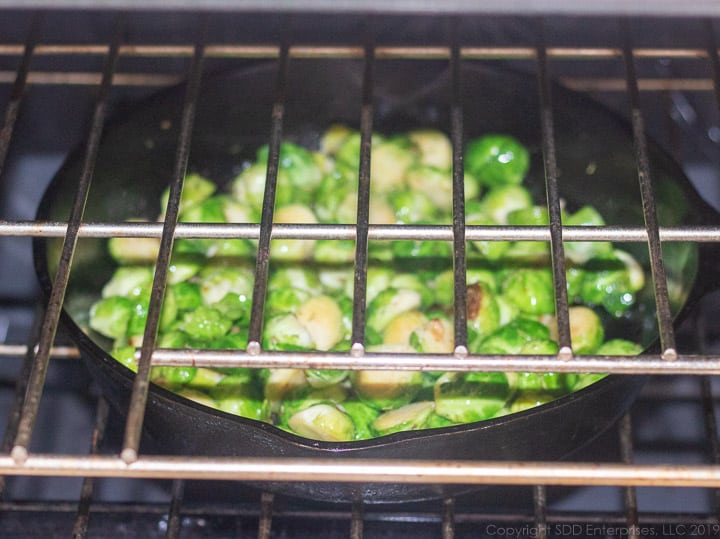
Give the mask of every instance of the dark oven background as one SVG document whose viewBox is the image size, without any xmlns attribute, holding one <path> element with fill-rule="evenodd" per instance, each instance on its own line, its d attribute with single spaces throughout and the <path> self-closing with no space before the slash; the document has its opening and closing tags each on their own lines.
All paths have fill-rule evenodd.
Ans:
<svg viewBox="0 0 720 539">
<path fill-rule="evenodd" d="M 82 497 L 83 480 L 42 477 L 6 477 L 0 504 L 0 535 L 7 537 L 66 537 L 75 530 L 82 535 L 87 517 L 89 537 L 254 537 L 426 537 L 536 536 L 538 523 L 547 523 L 550 536 L 591 534 L 593 526 L 605 526 L 595 535 L 635 531 L 627 527 L 637 522 L 649 533 L 680 533 L 679 523 L 695 523 L 695 531 L 717 536 L 718 498 L 714 489 L 649 487 L 629 492 L 619 487 L 595 487 L 497 490 L 497 504 L 478 506 L 471 495 L 451 501 L 379 507 L 337 506 L 266 496 L 249 488 L 241 500 L 212 499 L 213 485 L 186 485 L 184 498 L 167 480 L 96 479 L 92 498 Z M 450 4 L 442 13 L 345 13 L 346 4 L 338 3 L 338 12 L 299 13 L 223 11 L 209 15 L 211 43 L 274 44 L 286 38 L 290 43 L 364 45 L 370 35 L 376 45 L 445 46 L 454 38 L 466 45 L 514 48 L 536 47 L 542 37 L 548 47 L 602 48 L 618 46 L 629 34 L 635 48 L 661 51 L 637 58 L 642 107 L 648 130 L 678 161 L 707 201 L 720 208 L 720 117 L 708 55 L 677 51 L 707 51 L 711 33 L 705 20 L 644 16 L 631 18 L 627 28 L 609 13 L 602 17 L 569 17 L 545 12 L 543 19 L 515 15 L 510 5 L 502 15 L 468 13 L 456 17 Z M 21 101 L 16 99 L 14 84 L 23 59 L 23 46 L 34 35 L 38 44 L 105 45 L 111 40 L 117 13 L 110 11 L 47 11 L 43 14 L 0 9 L 0 105 L 6 113 L 1 149 L 8 151 L 0 177 L 0 217 L 4 223 L 31 220 L 43 190 L 70 150 L 85 140 L 104 58 L 103 51 L 54 52 L 48 48 L 35 51 Z M 620 428 L 606 435 L 578 460 L 618 461 L 628 456 L 636 463 L 706 463 L 718 458 L 712 380 L 696 376 L 659 376 L 649 384 Z M 0 237 L 0 431 L 7 428 L 24 355 L 39 310 L 29 237 L 19 237 L 7 226 Z M 41 453 L 87 454 L 98 412 L 98 392 L 61 333 L 56 343 L 59 352 L 52 359 L 31 450 Z M 111 95 L 111 115 L 120 115 L 140 99 L 181 80 L 190 63 L 190 54 L 170 48 L 166 54 L 121 54 Z M 587 92 L 627 117 L 628 104 L 621 58 L 565 58 L 550 56 L 550 75 L 569 87 Z M 198 14 L 181 10 L 157 12 L 130 10 L 123 23 L 123 43 L 190 46 L 198 26 Z M 711 296 L 679 335 L 682 351 L 717 355 L 719 299 Z M 122 424 L 111 412 L 100 452 L 117 453 L 121 444 Z M 238 68 L 255 60 L 245 58 L 209 57 L 205 71 Z M 498 60 L 519 69 L 535 72 L 535 60 L 521 55 Z M 20 104 L 16 123 L 13 117 L 14 104 Z"/>
</svg>

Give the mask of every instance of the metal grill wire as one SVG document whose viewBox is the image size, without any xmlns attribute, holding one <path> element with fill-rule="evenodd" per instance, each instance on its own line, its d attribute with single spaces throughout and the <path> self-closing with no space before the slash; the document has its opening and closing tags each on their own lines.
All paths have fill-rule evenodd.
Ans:
<svg viewBox="0 0 720 539">
<path fill-rule="evenodd" d="M 540 227 L 536 230 L 501 228 L 497 230 L 465 229 L 467 239 L 504 239 L 509 238 L 550 240 L 553 245 L 553 260 L 561 272 L 556 271 L 556 289 L 562 290 L 560 274 L 564 277 L 564 266 L 562 250 L 562 240 L 583 238 L 592 240 L 618 236 L 630 237 L 632 241 L 647 241 L 653 260 L 653 275 L 658 301 L 658 315 L 664 350 L 663 359 L 673 359 L 676 349 L 669 315 L 664 306 L 667 300 L 667 291 L 659 246 L 662 241 L 694 239 L 698 241 L 718 241 L 718 231 L 711 227 L 703 227 L 697 230 L 678 229 L 672 230 L 662 230 L 657 224 L 645 146 L 643 122 L 640 106 L 639 86 L 633 63 L 638 54 L 629 42 L 619 51 L 614 49 L 603 53 L 612 56 L 621 55 L 625 63 L 627 72 L 626 82 L 631 105 L 640 181 L 642 189 L 647 228 L 643 230 L 611 229 L 575 231 L 563 229 L 559 219 L 559 212 L 553 212 L 557 199 L 557 188 L 554 184 L 553 161 L 552 108 L 548 91 L 546 62 L 549 56 L 554 56 L 542 43 L 535 52 L 538 63 L 540 97 L 543 114 L 542 127 L 548 183 L 548 203 L 552 214 L 557 214 L 549 231 Z M 81 225 L 83 201 L 92 175 L 93 162 L 102 129 L 108 97 L 117 59 L 122 48 L 117 37 L 111 45 L 99 49 L 107 52 L 106 66 L 103 72 L 101 87 L 96 106 L 94 118 L 87 145 L 87 155 L 82 176 L 87 185 L 78 189 L 78 203 L 69 224 L 47 224 L 45 231 L 39 231 L 43 235 L 64 235 L 66 239 L 64 253 L 67 269 L 59 270 L 55 287 L 58 291 L 49 306 L 40 329 L 40 337 L 29 376 L 27 395 L 22 413 L 19 417 L 18 432 L 14 442 L 13 455 L 18 467 L 26 459 L 28 446 L 42 391 L 44 377 L 57 324 L 57 320 L 75 242 L 84 232 L 93 230 L 91 226 Z M 268 167 L 268 184 L 266 191 L 263 214 L 263 221 L 259 227 L 226 227 L 220 226 L 205 228 L 186 226 L 177 226 L 178 236 L 173 235 L 174 219 L 172 215 L 161 230 L 153 224 L 144 230 L 144 235 L 164 237 L 164 253 L 169 254 L 174 237 L 212 237 L 219 233 L 234 237 L 259 237 L 262 245 L 264 240 L 269 245 L 270 237 L 345 237 L 357 239 L 358 246 L 369 237 L 373 237 L 371 229 L 367 223 L 367 204 L 359 204 L 357 229 L 325 230 L 321 227 L 273 227 L 272 222 L 272 211 L 274 183 L 273 179 L 277 170 L 277 152 L 271 152 Z M 605 358 L 588 359 L 586 364 L 576 358 L 568 370 L 588 370 L 602 366 L 604 370 L 622 372 L 645 372 L 644 369 L 656 372 L 685 372 L 714 374 L 719 372 L 717 358 L 701 356 L 683 356 L 677 361 L 670 363 L 658 360 L 653 363 L 651 358 L 623 358 L 616 360 Z M 30 63 L 37 46 L 37 22 L 30 32 L 26 46 L 22 50 L 23 57 L 16 75 L 12 96 L 7 108 L 0 143 L 0 166 L 2 165 L 10 143 L 14 126 L 24 91 L 31 74 Z M 185 110 L 186 126 L 179 144 L 175 174 L 176 188 L 169 205 L 176 205 L 179 200 L 180 186 L 184 172 L 192 127 L 192 109 L 199 90 L 199 78 L 202 71 L 202 60 L 207 50 L 201 43 L 195 47 L 195 62 L 192 71 Z M 366 68 L 361 126 L 365 142 L 360 171 L 367 179 L 366 186 L 361 182 L 361 194 L 369 192 L 369 168 L 370 162 L 369 137 L 372 127 L 372 66 L 379 49 L 369 45 L 362 49 L 366 60 Z M 138 376 L 131 411 L 135 418 L 128 420 L 124 455 L 127 461 L 135 461 L 142 414 L 147 387 L 147 376 Z M 278 50 L 278 85 L 276 105 L 273 110 L 272 123 L 271 151 L 274 143 L 277 150 L 282 131 L 282 112 L 283 74 L 292 48 L 286 45 L 281 45 Z M 375 229 L 376 237 L 394 237 L 393 234 L 417 233 L 419 237 L 429 237 L 433 234 L 445 240 L 458 238 L 458 227 L 463 224 L 456 221 L 452 230 L 440 227 L 426 230 L 422 229 L 399 232 L 390 227 Z M 500 357 L 486 359 L 487 364 L 481 362 L 474 364 L 470 361 L 454 365 L 459 370 L 471 368 L 534 370 L 532 365 L 527 365 L 520 360 L 515 361 Z M 377 363 L 350 360 L 345 356 L 328 356 L 320 365 L 333 366 L 346 364 L 351 367 L 365 366 L 376 368 L 387 367 L 395 362 L 395 357 L 379 357 Z M 633 481 L 639 481 L 638 477 L 621 479 L 622 475 L 618 472 L 615 476 L 610 475 L 610 481 L 627 482 L 627 524 L 637 523 L 637 514 L 632 487 Z M 535 521 L 539 529 L 543 529 L 546 521 L 544 487 L 536 487 L 534 497 L 536 506 Z M 124 235 L 135 236 L 141 227 L 111 224 L 95 228 L 101 236 L 109 236 L 119 232 Z M 461 172 L 461 155 L 459 149 L 457 132 L 462 133 L 461 115 L 456 120 L 455 114 L 452 128 L 454 145 L 455 179 Z M 154 311 L 150 318 L 156 322 L 164 286 L 161 263 L 157 271 L 153 297 Z M 89 498 L 91 494 L 91 482 L 84 488 L 76 525 L 79 535 L 83 534 Z M 264 516 L 261 521 L 260 533 L 263 537 L 270 533 L 272 510 L 272 496 L 264 495 L 262 504 Z M 718 58 L 711 25 L 709 25 L 711 39 L 707 54 L 713 69 L 716 95 L 720 95 L 718 84 Z M 37 227 L 28 232 L 26 223 L 13 222 L 1 222 L 3 235 L 37 234 Z M 629 417 L 622 422 L 622 435 L 623 460 L 628 464 L 631 460 L 632 449 L 630 443 L 630 422 Z M 354 344 L 363 343 L 362 328 L 364 302 L 358 301 L 355 306 L 356 323 L 353 328 Z M 444 506 L 443 535 L 450 538 L 453 534 L 452 501 L 447 500 Z M 151 360 L 171 364 L 181 364 L 188 359 L 174 351 L 164 356 L 156 352 Z M 148 346 L 141 352 L 141 364 L 149 371 L 154 338 L 152 327 L 147 336 Z M 356 277 L 356 297 L 364 298 L 364 276 L 362 254 L 358 261 Z M 227 365 L 238 365 L 238 355 L 225 357 L 206 355 L 207 365 L 220 366 L 225 361 Z M 543 362 L 543 358 L 529 358 L 528 361 L 539 360 L 537 370 L 557 370 L 565 356 Z M 713 403 L 708 383 L 704 387 L 708 426 L 715 424 Z M 172 514 L 176 516 L 180 510 L 182 495 L 182 481 L 177 481 L 173 489 L 173 505 Z M 267 357 L 268 366 L 290 365 L 295 360 L 312 362 L 312 357 L 284 357 L 280 354 L 276 363 L 270 362 L 272 355 Z M 459 74 L 458 64 L 463 56 L 462 48 L 453 45 L 448 50 L 454 73 Z M 258 261 L 256 285 L 260 287 L 257 297 L 263 298 L 267 271 Z M 253 316 L 256 321 L 254 335 L 258 338 L 261 327 L 262 301 L 253 306 Z M 353 518 L 352 536 L 362 536 L 362 518 Z M 717 432 L 710 430 L 710 437 L 714 442 L 713 462 L 717 464 Z M 462 198 L 461 194 L 454 199 L 455 215 L 461 214 Z M 423 52 L 423 56 L 446 55 L 448 51 L 443 47 L 441 51 L 433 50 Z M 717 485 L 716 473 L 707 476 L 707 484 Z M 456 272 L 456 282 L 460 291 L 465 282 Z M 511 52 L 510 56 L 528 54 L 532 57 L 534 52 L 521 51 Z M 341 54 L 356 54 L 356 49 L 341 50 Z M 177 533 L 177 518 L 173 522 L 171 535 Z M 403 368 L 418 368 L 411 360 Z M 276 47 L 271 47 L 264 52 L 272 56 Z M 98 415 L 102 424 L 104 413 L 101 406 Z M 296 49 L 297 54 L 310 54 L 302 49 Z M 408 51 L 407 56 L 417 55 L 418 51 Z M 250 348 L 250 355 L 257 353 L 259 349 Z M 460 82 L 454 78 L 456 92 Z M 458 335 L 460 344 L 463 336 L 461 330 Z M 19 390 L 24 391 L 20 377 Z M 715 473 L 715 468 L 702 470 Z M 437 361 L 448 361 L 444 356 Z M 187 54 L 184 47 L 179 53 Z M 564 309 L 559 306 L 558 312 L 562 313 Z M 94 471 L 87 470 L 90 476 Z M 258 365 L 256 358 L 253 365 Z M 533 477 L 542 478 L 541 474 Z M 357 514 L 362 515 L 359 508 Z"/>
</svg>

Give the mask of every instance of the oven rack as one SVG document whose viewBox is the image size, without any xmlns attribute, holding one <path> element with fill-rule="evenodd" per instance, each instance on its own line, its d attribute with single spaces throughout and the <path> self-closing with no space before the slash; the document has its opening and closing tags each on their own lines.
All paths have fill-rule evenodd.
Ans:
<svg viewBox="0 0 720 539">
<path fill-rule="evenodd" d="M 262 366 L 297 366 L 322 368 L 433 369 L 442 364 L 444 370 L 552 371 L 713 375 L 720 373 L 720 356 L 706 353 L 687 353 L 675 344 L 660 246 L 663 241 L 720 242 L 719 227 L 660 227 L 656 221 L 650 172 L 646 163 L 641 92 L 678 90 L 719 94 L 720 67 L 712 23 L 706 23 L 708 48 L 637 48 L 628 43 L 620 47 L 468 47 L 457 45 L 430 47 L 206 44 L 200 39 L 194 46 L 122 45 L 119 30 L 113 43 L 85 45 L 47 44 L 37 39 L 35 25 L 23 46 L 11 43 L 0 45 L 0 55 L 20 59 L 0 139 L 0 172 L 12 140 L 13 130 L 27 89 L 34 85 L 99 85 L 76 210 L 68 224 L 0 220 L 0 237 L 45 236 L 66 237 L 64 259 L 47 312 L 39 318 L 39 337 L 28 345 L 0 345 L 0 357 L 10 359 L 25 355 L 24 377 L 18 379 L 19 396 L 6 427 L 6 443 L 0 456 L 0 475 L 72 476 L 93 477 L 146 477 L 175 479 L 169 531 L 178 523 L 183 479 L 261 479 L 366 481 L 368 473 L 384 481 L 534 485 L 536 512 L 532 521 L 541 528 L 554 521 L 545 514 L 545 485 L 612 485 L 628 487 L 626 523 L 638 523 L 633 488 L 646 485 L 720 487 L 720 474 L 714 400 L 709 379 L 702 382 L 709 441 L 714 459 L 707 465 L 632 465 L 631 423 L 628 415 L 621 425 L 622 463 L 518 463 L 490 462 L 430 464 L 426 462 L 298 461 L 276 458 L 258 460 L 158 457 L 137 454 L 151 365 Z M 164 273 L 174 237 L 239 237 L 259 239 L 261 253 L 273 238 L 354 239 L 360 247 L 371 239 L 432 239 L 453 241 L 460 260 L 464 255 L 464 240 L 479 239 L 549 241 L 553 247 L 561 349 L 557 357 L 466 356 L 464 320 L 464 266 L 456 270 L 456 354 L 424 357 L 366 353 L 362 347 L 364 304 L 356 301 L 353 328 L 354 345 L 351 354 L 270 353 L 259 349 L 262 301 L 253 304 L 250 344 L 246 352 L 230 353 L 153 349 Z M 548 181 L 551 227 L 467 227 L 460 216 L 452 227 L 371 226 L 368 222 L 369 144 L 361 157 L 361 187 L 357 227 L 272 225 L 271 200 L 276 178 L 283 105 L 284 70 L 290 58 L 316 58 L 364 58 L 366 83 L 360 128 L 366 141 L 371 131 L 373 63 L 385 59 L 446 59 L 456 77 L 452 132 L 456 164 L 460 159 L 462 120 L 458 77 L 460 62 L 481 59 L 536 62 L 543 116 L 542 128 Z M 29 448 L 51 355 L 76 357 L 77 350 L 52 346 L 75 242 L 82 237 L 117 237 L 160 237 L 163 243 L 145 340 L 121 453 L 116 455 L 35 454 Z M 197 225 L 176 223 L 180 189 L 189 150 L 194 104 L 199 94 L 204 59 L 275 59 L 278 64 L 278 83 L 270 150 L 267 197 L 260 225 Z M 560 221 L 548 70 L 554 60 L 614 59 L 625 63 L 626 78 L 561 78 L 569 86 L 579 90 L 622 92 L 630 98 L 641 185 L 645 199 L 647 227 L 565 227 Z M 182 141 L 178 149 L 169 209 L 165 224 L 82 223 L 82 202 L 92 178 L 92 166 L 113 89 L 122 85 L 165 86 L 178 82 L 183 76 L 116 72 L 117 59 L 126 56 L 191 59 Z M 570 348 L 562 240 L 598 241 L 603 240 L 647 242 L 652 256 L 652 273 L 657 295 L 662 354 L 633 357 L 574 356 Z M 668 58 L 707 61 L 712 76 L 700 78 L 639 78 L 634 71 L 638 59 Z M 103 72 L 71 72 L 33 71 L 32 62 L 36 56 L 105 58 Z M 260 537 L 269 536 L 273 502 L 271 495 L 263 495 L 259 518 Z M 447 499 L 440 519 L 445 537 L 453 535 L 453 502 Z M 264 297 L 268 258 L 259 257 L 255 297 Z M 358 248 L 356 297 L 365 297 L 363 248 Z M 462 217 L 461 171 L 455 167 L 455 213 Z M 353 537 L 362 536 L 363 509 L 357 506 L 351 514 Z M 95 439 L 101 438 L 107 409 L 100 404 Z M 86 512 L 89 498 L 80 502 Z M 11 78 L 1 72 L 0 82 Z M 81 510 L 79 522 L 88 515 Z"/>
</svg>

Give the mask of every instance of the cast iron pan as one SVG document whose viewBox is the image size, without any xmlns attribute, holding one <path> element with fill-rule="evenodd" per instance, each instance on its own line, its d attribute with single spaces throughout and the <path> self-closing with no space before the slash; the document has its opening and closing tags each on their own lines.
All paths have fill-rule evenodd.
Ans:
<svg viewBox="0 0 720 539">
<path fill-rule="evenodd" d="M 622 414 L 642 384 L 644 377 L 612 376 L 588 388 L 535 409 L 484 422 L 433 430 L 399 433 L 368 441 L 333 443 L 314 441 L 289 434 L 272 426 L 212 410 L 153 386 L 149 394 L 144 430 L 153 450 L 182 455 L 324 457 L 452 460 L 479 459 L 557 460 L 592 441 Z M 643 223 L 629 126 L 597 104 L 559 87 L 552 88 L 561 194 L 571 208 L 593 203 L 611 225 L 637 225 Z M 85 215 L 86 221 L 114 221 L 143 216 L 153 221 L 158 214 L 160 194 L 170 180 L 184 89 L 178 88 L 157 96 L 107 126 Z M 244 159 L 251 158 L 258 147 L 267 142 L 276 65 L 262 63 L 239 72 L 208 77 L 202 86 L 189 167 L 217 180 L 221 185 L 233 178 Z M 488 132 L 511 133 L 532 151 L 532 169 L 527 182 L 540 202 L 544 192 L 536 80 L 529 76 L 467 62 L 463 70 L 465 135 L 469 138 Z M 284 137 L 305 145 L 317 144 L 320 132 L 334 121 L 358 125 L 363 66 L 358 62 L 297 60 L 289 64 Z M 384 134 L 422 126 L 449 129 L 449 77 L 444 63 L 382 61 L 377 63 L 375 95 L 375 130 Z M 107 355 L 103 339 L 80 330 L 89 307 L 114 267 L 102 240 L 82 239 L 79 243 L 62 320 L 111 404 L 124 414 L 127 409 L 133 374 Z M 658 198 L 660 222 L 664 225 L 717 223 L 716 214 L 698 197 L 678 167 L 656 146 L 650 145 L 651 163 Z M 263 488 L 318 500 L 340 501 L 395 502 L 439 497 L 459 492 L 461 486 L 311 483 L 263 484 Z M 712 255 L 708 246 L 685 243 L 667 243 L 664 248 L 674 313 L 680 313 L 718 282 L 718 274 L 709 267 Z M 81 152 L 70 157 L 45 194 L 38 212 L 39 220 L 66 220 L 79 173 Z M 610 328 L 611 335 L 629 337 L 652 348 L 657 334 L 652 295 L 649 286 L 633 316 Z M 36 268 L 44 290 L 48 293 L 61 240 L 35 239 Z M 642 243 L 621 245 L 647 266 L 647 247 Z"/>
</svg>

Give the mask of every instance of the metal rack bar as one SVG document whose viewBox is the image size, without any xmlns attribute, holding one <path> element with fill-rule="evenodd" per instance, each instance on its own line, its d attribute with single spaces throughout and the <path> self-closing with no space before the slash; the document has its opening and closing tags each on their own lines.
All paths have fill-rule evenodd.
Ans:
<svg viewBox="0 0 720 539">
<path fill-rule="evenodd" d="M 350 531 L 350 539 L 362 539 L 364 526 L 364 509 L 362 501 L 357 501 L 352 504 Z"/>
<path fill-rule="evenodd" d="M 454 339 L 455 355 L 464 356 L 468 353 L 467 342 L 467 299 L 466 260 L 464 180 L 463 146 L 464 139 L 461 62 L 458 43 L 454 43 L 451 49 L 450 65 L 452 85 L 452 91 L 450 117 L 451 121 L 452 165 L 453 263 L 454 293 L 453 307 L 454 311 Z"/>
<path fill-rule="evenodd" d="M 547 204 L 549 221 L 551 260 L 553 276 L 555 303 L 555 311 L 558 332 L 557 339 L 559 348 L 558 357 L 562 359 L 571 359 L 573 354 L 571 343 L 565 257 L 562 232 L 561 206 L 558 182 L 558 171 L 555 142 L 553 112 L 550 81 L 548 75 L 547 57 L 545 49 L 544 38 L 540 38 L 544 41 L 537 47 L 538 86 L 540 109 L 541 133 Z M 545 32 L 541 24 L 541 35 Z"/>
<path fill-rule="evenodd" d="M 167 281 L 167 271 L 174 241 L 174 230 L 177 223 L 181 196 L 190 150 L 190 145 L 200 87 L 204 56 L 205 22 L 200 27 L 199 33 L 182 111 L 182 118 L 174 166 L 158 255 L 156 262 L 146 324 L 138 366 L 132 389 L 121 455 L 126 462 L 131 462 L 137 458 L 149 386 L 150 363 L 157 336 L 161 309 Z"/>
<path fill-rule="evenodd" d="M 620 422 L 619 427 L 619 440 L 621 459 L 624 465 L 631 465 L 633 461 L 632 422 L 630 413 L 626 413 Z M 635 487 L 631 485 L 624 488 L 624 502 L 626 523 L 631 537 L 639 537 L 637 497 Z"/>
<path fill-rule="evenodd" d="M 538 533 L 534 536 L 538 539 L 547 539 L 547 500 L 546 489 L 544 485 L 535 485 L 533 490 L 534 525 Z"/>
<path fill-rule="evenodd" d="M 264 491 L 261 495 L 260 504 L 260 515 L 258 525 L 258 539 L 270 539 L 271 535 L 274 500 L 274 495 Z"/>
<path fill-rule="evenodd" d="M 638 226 L 562 226 L 563 241 L 602 241 L 647 243 L 648 239 L 647 228 Z M 497 240 L 502 241 L 531 241 L 546 242 L 550 240 L 550 233 L 547 226 L 466 225 L 465 237 L 467 241 Z M 368 240 L 403 240 L 412 239 L 434 241 L 453 241 L 453 228 L 449 225 L 368 225 Z M 327 224 L 298 224 L 274 223 L 271 233 L 271 239 L 308 239 L 353 240 L 357 237 L 355 225 Z M 163 224 L 154 222 L 134 222 L 112 223 L 87 222 L 79 225 L 78 238 L 136 237 L 141 238 L 159 238 L 162 234 Z M 237 238 L 258 239 L 260 228 L 259 224 L 229 223 L 177 223 L 175 238 Z M 67 223 L 0 220 L 0 236 L 45 237 L 64 237 L 67 230 Z M 720 243 L 720 226 L 703 226 L 687 226 L 659 227 L 660 242 Z"/>
<path fill-rule="evenodd" d="M 311 352 L 265 351 L 256 355 L 240 351 L 220 350 L 158 349 L 153 353 L 153 366 L 185 366 L 190 365 L 214 368 L 239 367 L 275 368 L 404 370 L 437 371 L 466 371 L 470 370 L 487 371 L 532 372 L 585 372 L 627 374 L 672 374 L 715 375 L 720 373 L 720 356 L 682 355 L 670 363 L 656 355 L 618 356 L 578 355 L 570 362 L 556 356 L 538 355 L 511 356 L 505 355 L 471 355 L 459 358 L 452 354 L 410 354 L 377 352 L 365 353 L 360 357 L 341 352 Z"/>
<path fill-rule="evenodd" d="M 455 536 L 455 498 L 445 498 L 442 502 L 441 533 L 442 539 L 453 539 Z"/>
<path fill-rule="evenodd" d="M 177 479 L 173 481 L 171 489 L 171 502 L 168 517 L 166 537 L 169 539 L 176 539 L 180 536 L 181 518 L 181 514 L 180 513 L 183 501 L 185 482 L 182 480 Z"/>
<path fill-rule="evenodd" d="M 713 393 L 711 383 L 711 379 L 707 377 L 700 378 L 704 422 L 707 438 L 709 440 L 708 449 L 710 463 L 717 465 L 720 464 L 720 438 L 718 437 L 717 416 L 713 400 Z M 713 509 L 716 517 L 720 522 L 720 489 L 714 489 L 713 494 Z"/>
<path fill-rule="evenodd" d="M 89 523 L 90 509 L 94 491 L 94 478 L 90 477 L 85 477 L 82 484 L 81 493 L 74 524 L 72 534 L 73 539 L 80 539 L 86 537 Z M 104 437 L 108 419 L 109 409 L 107 402 L 101 398 L 98 402 L 96 410 L 96 419 L 93 431 L 90 449 L 90 454 L 98 454 L 100 446 Z"/>
<path fill-rule="evenodd" d="M 283 122 L 288 58 L 287 51 L 287 44 L 284 44 L 278 59 L 274 101 L 271 114 L 271 124 L 265 190 L 263 197 L 261 221 L 259 232 L 259 240 L 256 257 L 256 262 L 248 339 L 248 350 L 252 353 L 259 353 L 261 346 L 262 327 L 270 259 L 271 240 L 279 164 Z"/>
<path fill-rule="evenodd" d="M 355 251 L 353 293 L 353 314 L 351 336 L 352 350 L 355 355 L 360 355 L 364 352 L 367 278 L 369 215 L 371 180 L 370 174 L 373 118 L 374 69 L 375 63 L 374 47 L 372 41 L 365 46 L 365 60 L 362 87 L 362 100 L 360 118 L 360 132 L 361 136 L 358 177 L 358 193 L 355 241 Z"/>
<path fill-rule="evenodd" d="M 118 17 L 111 47 L 103 69 L 103 82 L 98 94 L 86 147 L 86 151 L 78 186 L 67 226 L 67 230 L 49 300 L 41 328 L 37 350 L 25 397 L 25 401 L 12 451 L 13 458 L 20 461 L 27 457 L 30 442 L 39 407 L 48 365 L 50 350 L 53 344 L 66 291 L 73 257 L 78 237 L 77 231 L 82 218 L 89 191 L 105 119 L 111 85 L 112 75 L 116 67 L 121 33 L 120 31 L 122 20 Z"/>
<path fill-rule="evenodd" d="M 676 359 L 678 354 L 675 342 L 675 337 L 672 325 L 672 315 L 669 301 L 667 281 L 662 252 L 662 246 L 659 234 L 659 226 L 646 140 L 643 115 L 641 110 L 635 63 L 630 42 L 630 30 L 623 24 L 626 42 L 623 49 L 623 58 L 625 66 L 627 81 L 627 91 L 630 101 L 632 130 L 635 147 L 638 176 L 642 201 L 643 213 L 648 233 L 648 246 L 650 257 L 650 265 L 654 285 L 655 301 L 663 359 L 671 361 Z"/>
<path fill-rule="evenodd" d="M 215 43 L 207 43 L 206 48 L 206 58 L 217 58 L 277 59 L 280 53 L 279 45 L 272 44 Z M 364 47 L 352 45 L 327 45 L 297 44 L 289 47 L 288 58 L 362 59 L 364 55 Z M 460 58 L 467 59 L 529 60 L 535 58 L 537 48 L 512 46 L 482 46 L 466 45 L 459 48 Z M 378 45 L 375 51 L 376 59 L 450 59 L 452 47 L 419 45 L 411 46 L 390 46 Z M 590 47 L 570 47 L 550 46 L 545 50 L 549 58 L 580 61 L 618 59 L 623 55 L 622 48 L 594 46 Z M 120 45 L 119 56 L 164 58 L 171 57 L 192 57 L 194 53 L 193 45 L 176 45 L 141 43 Z M 109 47 L 105 44 L 68 44 L 38 43 L 34 48 L 34 56 L 95 56 L 107 54 Z M 701 48 L 673 47 L 633 47 L 632 52 L 635 58 L 650 58 L 699 59 L 708 58 L 708 50 Z M 12 43 L 0 43 L 0 56 L 22 56 L 25 52 L 25 46 Z"/>
<path fill-rule="evenodd" d="M 0 453 L 9 453 L 13 446 L 17 434 L 26 393 L 32 371 L 34 360 L 34 353 L 39 337 L 40 330 L 44 316 L 44 312 L 41 307 L 37 307 L 33 321 L 33 326 L 28 341 L 28 345 L 20 348 L 24 348 L 24 352 L 16 356 L 23 356 L 23 362 L 17 376 L 12 402 L 8 410 L 8 417 L 0 448 Z M 0 499 L 5 495 L 6 480 L 5 476 L 0 476 Z"/>
<path fill-rule="evenodd" d="M 10 98 L 5 111 L 4 121 L 0 133 L 0 175 L 2 174 L 10 142 L 26 87 L 31 64 L 42 20 L 38 14 L 33 16 L 25 45 L 23 49 L 21 61 L 15 76 Z"/>
<path fill-rule="evenodd" d="M 0 454 L 0 474 L 10 475 L 76 477 L 110 477 L 255 481 L 353 482 L 361 483 L 374 482 L 403 483 L 430 483 L 476 485 L 556 485 L 575 486 L 584 485 L 631 486 L 720 487 L 720 467 L 716 465 L 631 465 L 587 462 L 583 463 L 548 462 L 446 461 L 354 459 L 350 458 L 308 459 L 276 457 L 260 458 L 153 456 L 141 456 L 130 464 L 121 458 L 109 455 L 90 455 L 30 454 L 23 463 L 18 463 L 10 456 Z"/>
</svg>

